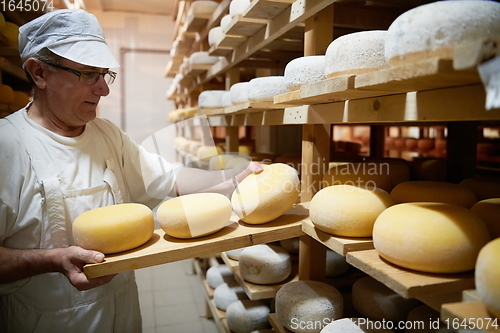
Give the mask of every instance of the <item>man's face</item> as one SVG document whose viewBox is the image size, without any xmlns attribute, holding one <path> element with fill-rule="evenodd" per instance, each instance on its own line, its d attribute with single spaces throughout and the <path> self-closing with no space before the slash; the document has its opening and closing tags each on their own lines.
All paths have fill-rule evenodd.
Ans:
<svg viewBox="0 0 500 333">
<path fill-rule="evenodd" d="M 109 95 L 109 88 L 101 75 L 95 84 L 89 85 L 79 81 L 79 77 L 73 73 L 57 68 L 55 72 L 49 72 L 47 79 L 47 100 L 48 106 L 54 115 L 67 126 L 74 127 L 82 126 L 96 118 L 96 109 L 101 97 Z M 80 71 L 87 71 L 104 72 L 106 69 L 92 67 L 81 64 L 62 58 L 59 65 Z"/>
</svg>

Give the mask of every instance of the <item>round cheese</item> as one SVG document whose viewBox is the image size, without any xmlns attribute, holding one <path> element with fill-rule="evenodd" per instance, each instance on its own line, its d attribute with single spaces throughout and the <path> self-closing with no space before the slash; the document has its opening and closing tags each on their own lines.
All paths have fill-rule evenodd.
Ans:
<svg viewBox="0 0 500 333">
<path fill-rule="evenodd" d="M 500 268 L 499 264 L 500 256 L 500 237 L 486 244 L 479 253 L 475 269 L 475 284 L 477 292 L 480 298 L 484 303 L 491 314 L 495 317 L 500 319 Z"/>
<path fill-rule="evenodd" d="M 190 64 L 215 64 L 219 59 L 219 57 L 214 56 L 210 56 L 208 52 L 206 51 L 199 51 L 191 54 L 188 59 Z"/>
<path fill-rule="evenodd" d="M 225 252 L 228 257 L 229 258 L 233 260 L 234 260 L 238 261 L 242 251 L 246 248 L 246 247 L 244 248 L 236 249 L 227 251 Z"/>
<path fill-rule="evenodd" d="M 286 93 L 288 90 L 286 86 L 286 82 L 284 76 L 271 76 L 269 77 L 260 77 L 250 80 L 247 90 L 248 97 L 251 102 L 274 102 L 274 96 Z"/>
<path fill-rule="evenodd" d="M 18 48 L 18 46 L 19 26 L 14 23 L 6 21 L 2 32 L 5 37 L 6 37 L 10 47 L 17 48 Z"/>
<path fill-rule="evenodd" d="M 346 163 L 334 166 L 326 172 L 323 178 L 322 185 L 324 187 L 343 184 L 360 187 L 377 187 L 389 192 L 398 184 L 410 180 L 410 171 L 408 163 L 404 160 L 400 159 L 375 159 L 364 162 Z"/>
<path fill-rule="evenodd" d="M 440 158 L 441 159 L 429 158 L 414 158 L 410 163 L 410 167 L 412 175 L 412 179 L 418 180 L 437 181 L 443 182 L 446 180 L 447 164 L 446 159 Z"/>
<path fill-rule="evenodd" d="M 232 17 L 229 13 L 228 15 L 223 16 L 220 22 L 220 26 L 224 32 L 227 31 L 227 27 L 228 27 L 232 19 Z"/>
<path fill-rule="evenodd" d="M 226 91 L 222 96 L 221 101 L 221 105 L 224 107 L 232 106 L 233 104 L 231 98 L 231 93 L 230 91 Z"/>
<path fill-rule="evenodd" d="M 336 185 L 322 189 L 314 195 L 310 203 L 309 214 L 311 220 L 316 228 L 330 234 L 348 237 L 371 237 L 374 223 L 378 216 L 387 208 L 394 204 L 392 197 L 382 189 L 376 188 L 367 189 L 348 185 Z"/>
<path fill-rule="evenodd" d="M 397 203 L 418 202 L 438 202 L 454 204 L 468 208 L 472 207 L 477 201 L 475 194 L 472 191 L 465 187 L 457 184 L 434 181 L 409 181 L 398 184 L 391 192 L 391 195 Z"/>
<path fill-rule="evenodd" d="M 280 242 L 280 246 L 289 252 L 292 253 L 298 254 L 299 253 L 300 243 L 300 239 L 299 237 L 295 237 L 293 238 L 282 240 Z"/>
<path fill-rule="evenodd" d="M 232 85 L 229 91 L 230 91 L 231 97 L 231 103 L 234 104 L 239 104 L 249 102 L 248 96 L 247 93 L 248 86 L 248 82 L 240 82 Z"/>
<path fill-rule="evenodd" d="M 193 15 L 197 17 L 206 18 L 211 18 L 212 13 L 216 10 L 219 4 L 215 1 L 205 0 L 198 0 L 190 3 L 190 6 L 188 11 L 188 15 Z"/>
<path fill-rule="evenodd" d="M 6 85 L 0 84 L 0 103 L 8 105 L 12 105 L 15 99 L 14 95 L 14 91 L 11 87 Z"/>
<path fill-rule="evenodd" d="M 344 74 L 357 74 L 367 72 L 386 67 L 388 66 L 385 59 L 385 40 L 387 31 L 376 30 L 353 33 L 341 36 L 332 41 L 328 47 L 325 54 L 325 68 L 324 75 L 328 78 Z"/>
<path fill-rule="evenodd" d="M 253 300 L 240 300 L 230 304 L 226 311 L 226 319 L 228 328 L 235 333 L 247 333 L 255 330 L 264 329 L 269 327 L 268 316 L 270 312 L 270 308 L 261 301 Z"/>
<path fill-rule="evenodd" d="M 343 319 L 338 319 L 331 322 L 326 326 L 322 329 L 320 333 L 391 333 L 395 332 L 389 329 L 377 328 L 382 324 L 369 323 L 371 324 L 366 324 L 367 321 L 366 318 L 361 319 L 357 318 L 341 318 Z"/>
<path fill-rule="evenodd" d="M 419 304 L 417 299 L 406 299 L 396 293 L 378 281 L 371 277 L 364 277 L 357 280 L 352 287 L 352 300 L 354 308 L 364 317 L 376 321 L 401 321 L 406 320 L 409 312 Z"/>
<path fill-rule="evenodd" d="M 325 56 L 319 55 L 317 56 L 312 56 L 300 57 L 292 60 L 285 66 L 284 75 L 286 87 L 289 91 L 299 90 L 303 84 L 310 84 L 325 79 L 324 73 L 325 71 Z"/>
<path fill-rule="evenodd" d="M 465 43 L 486 39 L 498 39 L 500 35 L 500 3 L 488 1 L 439 1 L 423 5 L 407 11 L 394 20 L 388 29 L 386 40 L 385 56 L 390 65 L 396 65 L 413 62 L 420 59 L 439 56 L 441 58 L 453 59 L 453 51 L 456 46 Z"/>
<path fill-rule="evenodd" d="M 300 280 L 285 284 L 276 294 L 275 303 L 276 311 L 276 315 L 280 323 L 286 328 L 296 333 L 319 333 L 323 327 L 332 320 L 338 319 L 343 316 L 343 298 L 340 292 L 334 287 L 328 284 L 317 281 Z"/>
<path fill-rule="evenodd" d="M 436 328 L 445 328 L 443 324 L 440 321 L 440 314 L 439 312 L 424 304 L 416 307 L 409 312 L 406 321 L 414 323 L 418 322 L 425 327 L 414 325 L 411 327 L 406 328 L 405 333 L 419 333 L 436 332 Z M 433 327 L 430 325 L 436 325 L 433 323 L 437 323 L 441 324 L 437 327 Z"/>
<path fill-rule="evenodd" d="M 208 44 L 211 46 L 217 45 L 224 37 L 225 35 L 223 31 L 222 27 L 218 26 L 219 27 L 215 27 L 209 30 L 208 37 Z"/>
<path fill-rule="evenodd" d="M 374 225 L 373 234 L 374 247 L 383 258 L 396 265 L 413 270 L 434 273 L 454 273 L 467 271 L 473 269 L 479 250 L 487 243 L 490 238 L 488 230 L 484 222 L 477 216 L 462 206 L 443 203 L 419 202 L 398 204 L 390 207 L 380 214 Z"/>
<path fill-rule="evenodd" d="M 333 277 L 341 275 L 347 272 L 351 266 L 346 262 L 346 257 L 339 254 L 331 250 L 327 250 L 326 255 L 326 277 Z"/>
<path fill-rule="evenodd" d="M 230 284 L 226 283 L 222 283 L 215 288 L 213 295 L 214 302 L 217 308 L 223 311 L 226 311 L 228 306 L 232 303 L 241 300 L 248 299 L 247 295 L 246 295 L 244 290 L 241 286 L 236 283 Z"/>
<path fill-rule="evenodd" d="M 211 288 L 215 289 L 220 285 L 225 283 L 233 285 L 237 282 L 234 277 L 234 273 L 230 269 L 230 268 L 225 265 L 216 265 L 218 266 L 213 266 L 209 268 L 206 272 L 206 279 L 207 283 Z"/>
<path fill-rule="evenodd" d="M 297 172 L 294 168 L 282 163 L 275 163 L 270 165 L 263 165 L 263 171 L 258 174 L 252 174 L 248 176 L 239 184 L 233 193 L 231 199 L 232 206 L 234 211 L 242 221 L 251 224 L 262 224 L 268 222 L 277 218 L 291 208 L 296 201 L 300 193 L 300 183 Z"/>
<path fill-rule="evenodd" d="M 157 214 L 157 219 L 160 226 L 165 233 L 173 237 L 186 239 L 204 236 L 217 232 L 225 226 L 229 220 L 232 214 L 231 203 L 227 197 L 218 193 L 196 193 L 181 196 L 167 200 L 158 207 Z"/>
<path fill-rule="evenodd" d="M 229 15 L 233 16 L 241 14 L 243 14 L 250 5 L 251 0 L 233 0 L 230 2 L 229 11 Z"/>
<path fill-rule="evenodd" d="M 72 227 L 72 231 L 75 244 L 83 248 L 91 250 L 99 251 L 105 254 L 115 253 L 129 250 L 137 247 L 147 242 L 153 234 L 154 230 L 154 217 L 150 208 L 142 204 L 130 203 L 126 203 L 102 207 L 90 210 L 79 215 L 74 221 Z"/>
<path fill-rule="evenodd" d="M 488 199 L 485 199 L 478 202 L 471 207 L 471 212 L 475 214 L 481 218 L 485 222 L 488 229 L 490 233 L 491 239 L 494 239 L 500 237 L 500 198 L 492 198 Z"/>
<path fill-rule="evenodd" d="M 282 282 L 291 274 L 291 261 L 290 254 L 285 250 L 279 246 L 263 244 L 258 245 L 250 246 L 241 252 L 239 259 L 239 270 L 243 279 L 249 282 L 257 284 L 273 284 Z"/>
<path fill-rule="evenodd" d="M 500 198 L 500 178 L 484 177 L 476 177 L 474 178 L 470 178 L 463 180 L 459 185 L 464 186 L 471 190 L 475 193 L 478 200 L 482 200 L 492 198 Z"/>
<path fill-rule="evenodd" d="M 206 90 L 202 92 L 201 92 L 199 96 L 198 97 L 198 104 L 200 107 L 213 108 L 217 108 L 222 107 L 222 98 L 223 94 L 227 91 L 223 90 Z"/>
</svg>

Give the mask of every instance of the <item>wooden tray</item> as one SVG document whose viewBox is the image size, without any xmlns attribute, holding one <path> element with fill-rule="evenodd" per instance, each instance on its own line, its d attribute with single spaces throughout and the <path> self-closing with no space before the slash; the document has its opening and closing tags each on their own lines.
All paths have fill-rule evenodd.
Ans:
<svg viewBox="0 0 500 333">
<path fill-rule="evenodd" d="M 472 288 L 474 287 L 474 276 L 473 272 L 450 274 L 430 274 L 413 271 L 398 267 L 389 263 L 381 258 L 376 250 L 371 250 L 359 251 L 347 253 L 346 258 L 347 262 L 379 281 L 403 297 L 420 299 L 436 295 L 450 294 Z"/>
<path fill-rule="evenodd" d="M 460 330 L 474 330 L 474 332 L 500 332 L 500 320 L 491 316 L 488 312 L 483 302 L 479 301 L 473 301 L 469 302 L 461 302 L 445 304 L 442 306 L 441 313 L 441 320 L 449 329 Z"/>
<path fill-rule="evenodd" d="M 292 209 L 273 221 L 260 225 L 252 225 L 246 224 L 233 215 L 227 225 L 216 233 L 208 236 L 192 239 L 179 239 L 166 235 L 161 229 L 157 229 L 149 241 L 143 245 L 135 249 L 121 253 L 111 255 L 107 255 L 103 263 L 85 265 L 84 270 L 87 277 L 91 278 L 113 274 L 167 263 L 221 252 L 242 247 L 271 242 L 303 235 L 301 227 L 302 220 L 308 216 L 308 210 L 301 204 L 296 204 Z"/>
</svg>

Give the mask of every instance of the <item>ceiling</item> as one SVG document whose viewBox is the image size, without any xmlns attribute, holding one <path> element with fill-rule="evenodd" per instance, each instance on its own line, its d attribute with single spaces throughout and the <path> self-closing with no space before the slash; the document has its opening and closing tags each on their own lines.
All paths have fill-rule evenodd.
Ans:
<svg viewBox="0 0 500 333">
<path fill-rule="evenodd" d="M 179 0 L 99 0 L 54 0 L 54 6 L 58 8 L 84 8 L 90 12 L 95 11 L 104 11 L 108 12 L 112 11 L 123 12 L 128 12 L 146 14 L 166 15 L 175 16 L 177 9 L 177 4 Z"/>
</svg>

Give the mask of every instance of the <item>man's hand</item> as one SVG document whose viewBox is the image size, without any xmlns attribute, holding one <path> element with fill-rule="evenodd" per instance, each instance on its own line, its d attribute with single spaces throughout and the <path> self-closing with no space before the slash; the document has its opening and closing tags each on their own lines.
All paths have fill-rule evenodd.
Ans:
<svg viewBox="0 0 500 333">
<path fill-rule="evenodd" d="M 104 261 L 104 254 L 96 251 L 86 250 L 76 246 L 70 246 L 72 247 L 59 249 L 61 253 L 60 260 L 60 272 L 66 275 L 72 285 L 80 291 L 94 288 L 105 284 L 111 281 L 115 275 L 112 275 L 89 279 L 86 276 L 83 269 L 85 264 L 94 263 L 99 263 Z"/>
</svg>

